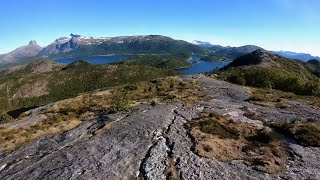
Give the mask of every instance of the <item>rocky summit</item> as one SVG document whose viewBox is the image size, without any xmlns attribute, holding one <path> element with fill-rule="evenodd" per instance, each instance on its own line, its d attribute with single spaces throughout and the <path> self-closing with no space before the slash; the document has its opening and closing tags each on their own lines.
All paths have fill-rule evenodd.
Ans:
<svg viewBox="0 0 320 180">
<path fill-rule="evenodd" d="M 36 41 L 30 41 L 28 45 L 22 46 L 6 54 L 1 54 L 0 57 L 0 65 L 12 63 L 16 63 L 20 60 L 24 58 L 28 58 L 36 56 L 42 49 L 42 47 L 37 44 Z"/>
<path fill-rule="evenodd" d="M 146 179 L 192 179 L 196 180 L 203 179 L 320 179 L 319 166 L 320 148 L 316 145 L 302 145 L 299 139 L 277 130 L 275 123 L 307 123 L 317 123 L 320 118 L 320 111 L 314 106 L 295 98 L 287 99 L 283 97 L 278 101 L 263 102 L 253 98 L 253 93 L 255 89 L 231 84 L 208 77 L 198 75 L 181 77 L 183 82 L 192 82 L 198 84 L 200 91 L 194 91 L 200 98 L 193 103 L 187 104 L 177 101 L 162 103 L 143 103 L 136 105 L 128 112 L 122 111 L 114 113 L 101 113 L 95 117 L 82 116 L 81 122 L 72 129 L 53 135 L 44 136 L 37 140 L 27 143 L 12 151 L 4 151 L 0 153 L 0 179 Z M 23 120 L 2 124 L 0 128 L 13 128 L 34 126 L 43 120 L 44 112 L 55 107 L 55 103 L 31 110 Z M 271 131 L 279 135 L 277 140 L 266 134 L 260 135 L 265 131 Z M 210 131 L 213 127 L 219 134 L 215 134 Z M 109 94 L 105 92 L 97 92 L 98 95 Z M 256 147 L 259 151 L 249 148 Z M 210 121 L 213 119 L 219 119 L 219 121 Z M 228 124 L 228 129 L 223 124 Z M 282 106 L 278 105 L 281 101 Z"/>
</svg>

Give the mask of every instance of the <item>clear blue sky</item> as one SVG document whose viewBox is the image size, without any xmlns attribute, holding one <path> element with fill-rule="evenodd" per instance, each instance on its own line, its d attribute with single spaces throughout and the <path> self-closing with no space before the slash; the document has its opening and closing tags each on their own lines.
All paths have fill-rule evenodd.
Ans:
<svg viewBox="0 0 320 180">
<path fill-rule="evenodd" d="M 170 36 L 174 38 L 188 40 L 202 40 L 217 44 L 237 46 L 249 44 L 255 44 L 270 50 L 289 50 L 310 53 L 314 55 L 320 55 L 320 0 L 314 0 L 0 0 L 0 53 L 5 53 L 34 39 L 42 46 L 47 45 L 59 37 L 66 36 L 72 33 L 90 36 L 106 36 L 159 34 Z"/>
</svg>

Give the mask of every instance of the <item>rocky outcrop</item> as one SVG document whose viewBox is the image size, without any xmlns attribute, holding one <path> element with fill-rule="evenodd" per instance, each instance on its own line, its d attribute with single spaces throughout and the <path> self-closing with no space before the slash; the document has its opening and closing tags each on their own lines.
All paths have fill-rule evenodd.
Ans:
<svg viewBox="0 0 320 180">
<path fill-rule="evenodd" d="M 264 67 L 279 67 L 280 65 L 277 61 L 277 56 L 267 52 L 267 51 L 259 49 L 251 53 L 241 56 L 237 58 L 233 61 L 227 66 L 226 65 L 225 69 L 232 67 L 241 67 L 245 66 L 254 65 Z"/>
<path fill-rule="evenodd" d="M 233 160 L 229 162 L 222 162 L 214 158 L 206 158 L 199 156 L 195 150 L 195 140 L 185 127 L 186 123 L 196 121 L 203 111 L 214 112 L 231 117 L 234 121 L 248 123 L 263 127 L 265 121 L 286 121 L 296 117 L 319 119 L 320 114 L 318 110 L 299 102 L 292 103 L 292 109 L 282 109 L 274 107 L 260 106 L 247 101 L 251 97 L 243 87 L 234 85 L 207 77 L 195 76 L 187 76 L 183 79 L 190 81 L 197 81 L 201 87 L 201 93 L 206 96 L 205 100 L 201 100 L 189 107 L 185 107 L 182 103 L 172 103 L 152 106 L 148 105 L 139 105 L 128 113 L 118 113 L 110 115 L 101 115 L 90 121 L 85 121 L 72 130 L 53 136 L 48 136 L 27 144 L 14 151 L 0 153 L 0 179 L 158 179 L 226 179 L 320 179 L 319 166 L 320 149 L 316 147 L 303 147 L 288 139 L 282 138 L 292 156 L 284 172 L 280 174 L 270 174 L 257 170 L 240 160 Z M 244 115 L 248 109 L 260 116 L 259 120 L 251 119 Z M 42 110 L 38 109 L 33 115 L 40 114 Z M 113 125 L 108 128 L 103 128 L 110 123 Z"/>
<path fill-rule="evenodd" d="M 66 65 L 62 64 L 47 60 L 43 60 L 41 61 L 36 61 L 31 63 L 27 65 L 23 65 L 17 66 L 3 70 L 0 73 L 0 74 L 7 75 L 15 73 L 15 74 L 20 73 L 44 73 L 49 72 L 62 70 Z"/>
</svg>

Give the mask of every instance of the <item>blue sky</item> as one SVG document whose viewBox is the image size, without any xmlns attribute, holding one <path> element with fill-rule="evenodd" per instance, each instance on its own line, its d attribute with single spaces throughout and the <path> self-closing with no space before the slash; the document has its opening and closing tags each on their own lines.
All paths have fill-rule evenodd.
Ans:
<svg viewBox="0 0 320 180">
<path fill-rule="evenodd" d="M 190 0 L 0 0 L 0 53 L 4 53 L 12 50 L 19 46 L 26 44 L 31 40 L 35 40 L 42 46 L 47 45 L 59 37 L 67 36 L 72 33 L 90 36 L 105 36 L 158 34 L 170 36 L 176 39 L 209 41 L 214 44 L 237 46 L 249 44 L 257 45 L 270 50 L 287 50 L 310 53 L 314 55 L 320 55 L 320 0 L 314 0 Z"/>
</svg>

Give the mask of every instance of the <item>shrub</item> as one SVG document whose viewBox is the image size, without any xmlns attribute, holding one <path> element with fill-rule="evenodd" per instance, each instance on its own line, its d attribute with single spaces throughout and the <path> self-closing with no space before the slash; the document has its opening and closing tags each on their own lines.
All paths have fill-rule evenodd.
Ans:
<svg viewBox="0 0 320 180">
<path fill-rule="evenodd" d="M 263 96 L 259 95 L 254 95 L 250 97 L 249 100 L 250 101 L 255 101 L 262 102 L 267 101 L 267 98 Z"/>
<path fill-rule="evenodd" d="M 314 76 L 311 73 L 305 72 L 309 75 L 301 75 L 301 73 L 296 72 L 288 67 L 284 68 L 267 67 L 250 67 L 238 69 L 232 68 L 226 70 L 221 73 L 220 77 L 223 79 L 236 84 L 244 85 L 262 88 L 271 89 L 271 88 L 280 90 L 288 92 L 292 92 L 299 95 L 311 95 L 320 96 L 320 81 Z"/>
<path fill-rule="evenodd" d="M 216 118 L 217 119 L 221 117 L 221 115 L 215 112 L 210 112 L 208 116 L 212 118 Z"/>
<path fill-rule="evenodd" d="M 295 122 L 278 124 L 273 124 L 274 127 L 284 134 L 294 139 L 301 145 L 305 146 L 309 146 L 320 147 L 320 134 L 319 123 L 317 122 L 315 123 L 311 122 L 301 123 L 294 121 Z"/>
<path fill-rule="evenodd" d="M 11 116 L 5 113 L 3 114 L 1 114 L 0 117 L 0 124 L 5 123 L 6 123 L 10 122 L 14 120 Z"/>
<path fill-rule="evenodd" d="M 248 138 L 249 140 L 254 141 L 261 143 L 268 144 L 275 141 L 279 139 L 277 135 L 274 132 L 265 130 L 265 129 L 258 131 L 257 134 Z"/>
<path fill-rule="evenodd" d="M 228 82 L 229 80 L 229 82 L 241 85 L 246 85 L 246 80 L 244 79 L 245 78 L 239 75 L 231 75 L 233 76 L 229 76 L 227 79 Z"/>
<path fill-rule="evenodd" d="M 198 125 L 200 129 L 202 132 L 211 134 L 219 136 L 220 138 L 231 139 L 238 139 L 239 137 L 239 132 L 235 129 L 229 127 L 217 121 L 216 119 L 212 118 L 207 120 L 199 122 Z"/>
<path fill-rule="evenodd" d="M 129 109 L 129 101 L 126 99 L 122 98 L 118 98 L 114 100 L 112 105 L 110 105 L 112 106 L 108 108 L 108 113 L 114 113 L 120 111 L 128 111 Z"/>
</svg>

